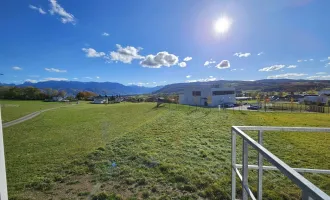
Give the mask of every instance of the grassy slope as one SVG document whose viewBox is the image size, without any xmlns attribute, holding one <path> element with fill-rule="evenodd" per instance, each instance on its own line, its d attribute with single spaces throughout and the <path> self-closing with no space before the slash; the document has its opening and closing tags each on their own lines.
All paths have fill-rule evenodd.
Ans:
<svg viewBox="0 0 330 200">
<path fill-rule="evenodd" d="M 186 106 L 176 110 L 174 105 L 171 110 L 165 108 L 153 109 L 154 104 L 119 104 L 115 105 L 80 105 L 67 109 L 56 110 L 45 113 L 30 121 L 5 129 L 5 138 L 9 191 L 11 196 L 21 194 L 24 186 L 31 186 L 36 189 L 48 189 L 51 185 L 55 194 L 47 193 L 48 197 L 53 195 L 58 198 L 57 188 L 64 184 L 67 192 L 69 187 L 68 183 L 77 176 L 84 177 L 88 174 L 93 175 L 89 181 L 94 185 L 101 184 L 101 189 L 92 192 L 96 193 L 102 190 L 115 192 L 125 197 L 131 196 L 144 197 L 176 196 L 197 198 L 198 196 L 211 199 L 228 199 L 230 194 L 230 126 L 239 125 L 329 126 L 330 116 L 322 114 L 297 114 L 249 112 L 243 113 L 235 112 L 219 113 L 213 109 L 190 109 Z M 312 167 L 330 169 L 330 158 L 325 154 L 328 150 L 330 136 L 323 134 L 307 134 L 303 135 L 265 132 L 265 145 L 279 157 L 295 167 Z M 265 188 L 265 198 L 281 198 L 294 199 L 299 198 L 299 191 L 286 180 L 284 182 L 275 172 L 266 174 Z M 329 177 L 323 176 L 310 176 L 313 181 L 317 180 L 319 186 L 323 189 L 329 188 Z M 77 181 L 77 187 L 67 194 L 71 199 L 80 194 L 85 185 Z M 115 161 L 119 167 L 112 168 L 111 163 Z M 32 196 L 37 197 L 42 194 L 33 192 Z M 85 194 L 93 191 L 85 188 Z M 106 149 L 94 150 L 99 147 Z M 284 145 L 280 145 L 285 138 Z M 297 155 L 303 156 L 300 160 Z M 251 159 L 256 155 L 252 153 Z"/>
<path fill-rule="evenodd" d="M 4 139 L 5 143 L 9 191 L 20 190 L 26 184 L 36 178 L 44 176 L 46 173 L 58 168 L 63 164 L 67 163 L 74 159 L 78 159 L 86 155 L 97 147 L 103 147 L 109 141 L 120 136 L 126 132 L 131 130 L 137 127 L 156 116 L 159 112 L 152 110 L 152 104 L 141 104 L 137 105 L 131 104 L 120 104 L 108 106 L 100 105 L 89 105 L 85 104 L 46 112 L 35 118 L 21 124 L 4 129 Z"/>
<path fill-rule="evenodd" d="M 6 122 L 14 120 L 31 113 L 37 111 L 44 109 L 61 106 L 64 103 L 53 102 L 33 101 L 4 100 L 0 100 L 2 118 L 3 122 Z"/>
</svg>

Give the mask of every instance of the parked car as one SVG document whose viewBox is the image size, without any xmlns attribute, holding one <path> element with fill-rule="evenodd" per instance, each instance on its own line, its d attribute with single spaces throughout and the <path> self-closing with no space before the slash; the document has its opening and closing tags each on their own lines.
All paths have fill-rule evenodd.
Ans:
<svg viewBox="0 0 330 200">
<path fill-rule="evenodd" d="M 256 105 L 251 105 L 246 109 L 253 110 L 259 110 L 260 108 L 260 106 Z"/>
<path fill-rule="evenodd" d="M 223 103 L 225 104 L 221 104 L 220 107 L 223 108 L 230 108 L 235 107 L 235 105 L 231 103 Z"/>
</svg>

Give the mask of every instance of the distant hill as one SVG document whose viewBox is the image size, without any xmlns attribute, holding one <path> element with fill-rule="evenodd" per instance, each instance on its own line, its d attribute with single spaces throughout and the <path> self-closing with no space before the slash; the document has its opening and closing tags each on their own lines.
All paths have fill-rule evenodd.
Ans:
<svg viewBox="0 0 330 200">
<path fill-rule="evenodd" d="M 65 90 L 69 94 L 75 95 L 80 91 L 89 91 L 98 94 L 116 95 L 118 94 L 122 95 L 145 94 L 153 93 L 154 94 L 165 93 L 169 94 L 174 93 L 182 93 L 185 87 L 190 87 L 204 85 L 220 84 L 224 87 L 234 87 L 238 90 L 257 90 L 267 92 L 273 91 L 300 92 L 311 90 L 319 90 L 330 87 L 330 80 L 303 80 L 281 79 L 264 79 L 266 80 L 248 81 L 236 81 L 224 80 L 205 82 L 183 83 L 177 83 L 164 86 L 150 87 L 146 87 L 133 85 L 127 86 L 119 83 L 109 82 L 90 82 L 68 81 L 48 81 L 35 83 L 27 82 L 15 86 L 21 87 L 32 86 L 41 89 L 50 88 L 58 90 Z M 4 84 L 0 83 L 0 86 L 14 86 L 14 84 Z"/>
<path fill-rule="evenodd" d="M 297 92 L 302 91 L 300 92 L 311 90 L 320 90 L 327 87 L 330 87 L 330 80 L 303 80 L 281 79 L 264 79 L 266 80 L 248 81 L 229 81 L 225 80 L 206 82 L 181 83 L 167 85 L 158 90 L 154 92 L 154 94 L 165 93 L 182 93 L 185 87 L 191 87 L 201 85 L 208 85 L 219 84 L 225 87 L 234 87 L 238 90 L 257 90 L 267 92 L 274 91 Z"/>
<path fill-rule="evenodd" d="M 137 85 L 126 86 L 119 83 L 107 82 L 90 82 L 68 81 L 46 81 L 44 82 L 39 82 L 35 83 L 27 82 L 15 86 L 20 87 L 24 87 L 31 86 L 41 89 L 50 88 L 58 90 L 65 90 L 69 94 L 75 95 L 80 91 L 89 91 L 98 94 L 116 95 L 118 94 L 122 95 L 139 94 L 144 94 L 151 93 L 163 87 L 164 86 L 151 87 L 135 86 Z M 14 86 L 13 84 L 0 84 L 3 85 L 10 86 Z"/>
</svg>

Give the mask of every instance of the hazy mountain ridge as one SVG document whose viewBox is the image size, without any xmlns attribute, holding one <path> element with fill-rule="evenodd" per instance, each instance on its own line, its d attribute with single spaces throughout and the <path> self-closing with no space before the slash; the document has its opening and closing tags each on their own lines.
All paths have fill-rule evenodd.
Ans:
<svg viewBox="0 0 330 200">
<path fill-rule="evenodd" d="M 89 91 L 98 94 L 116 95 L 118 94 L 122 95 L 139 94 L 144 94 L 151 93 L 159 89 L 164 86 L 151 87 L 135 86 L 137 85 L 126 86 L 122 84 L 113 82 L 89 82 L 69 81 L 47 81 L 43 82 L 38 82 L 36 83 L 26 82 L 15 86 L 19 87 L 25 87 L 30 86 L 35 87 L 41 89 L 50 88 L 58 90 L 63 90 L 70 94 L 74 95 L 81 91 Z M 3 86 L 7 85 L 8 86 L 14 86 L 16 85 L 10 84 L 0 84 Z"/>
<path fill-rule="evenodd" d="M 278 91 L 295 92 L 313 90 L 319 90 L 330 86 L 330 80 L 303 80 L 281 79 L 264 79 L 266 80 L 249 81 L 221 80 L 217 81 L 184 83 L 178 83 L 170 84 L 165 86 L 147 87 L 133 85 L 127 86 L 119 83 L 111 82 L 90 82 L 68 81 L 50 81 L 34 83 L 26 82 L 22 84 L 16 85 L 18 87 L 23 87 L 32 86 L 41 89 L 50 88 L 58 90 L 65 90 L 69 94 L 76 94 L 80 91 L 89 91 L 98 94 L 116 95 L 118 94 L 122 95 L 145 94 L 154 93 L 152 94 L 167 93 L 182 93 L 185 87 L 190 87 L 202 85 L 208 85 L 219 84 L 224 87 L 234 87 L 238 90 L 258 90 L 267 92 L 272 91 Z M 6 84 L 0 83 L 1 86 L 14 86 L 14 84 Z"/>
</svg>

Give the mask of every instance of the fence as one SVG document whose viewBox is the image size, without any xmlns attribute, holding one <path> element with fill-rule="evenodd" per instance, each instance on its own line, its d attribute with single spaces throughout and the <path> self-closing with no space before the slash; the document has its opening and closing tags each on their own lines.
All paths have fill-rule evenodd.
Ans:
<svg viewBox="0 0 330 200">
<path fill-rule="evenodd" d="M 260 108 L 258 111 L 263 112 L 268 112 L 272 111 L 281 112 L 310 112 L 319 113 L 330 114 L 330 108 L 329 106 L 325 106 L 307 105 L 299 104 L 281 103 L 278 103 L 274 104 L 267 104 L 266 106 L 263 104 L 259 104 Z M 187 105 L 172 103 L 164 103 L 163 106 L 171 110 L 183 109 L 190 110 L 202 110 L 219 111 L 218 107 L 212 107 L 193 105 Z M 244 105 L 242 106 L 237 106 L 233 108 L 222 108 L 219 110 L 226 112 L 246 111 L 248 106 L 249 105 Z"/>
<path fill-rule="evenodd" d="M 270 104 L 264 105 L 263 109 L 267 111 L 267 110 L 278 111 L 297 112 L 314 112 L 325 113 L 329 114 L 330 112 L 330 107 L 328 106 L 307 105 L 303 104 L 299 104 L 293 103 L 295 104 L 287 103 L 272 103 Z"/>
<path fill-rule="evenodd" d="M 263 170 L 278 170 L 282 173 L 298 186 L 302 191 L 302 200 L 317 200 L 319 199 L 330 200 L 329 196 L 297 172 L 312 173 L 319 173 L 330 174 L 330 170 L 298 168 L 291 168 L 285 163 L 262 146 L 263 144 L 263 135 L 264 131 L 285 131 L 308 132 L 330 132 L 330 128 L 319 128 L 297 127 L 280 127 L 258 126 L 232 126 L 232 167 L 232 200 L 236 200 L 236 176 L 238 175 L 242 185 L 242 199 L 245 200 L 249 197 L 254 200 L 256 199 L 261 200 L 262 198 L 262 184 Z M 248 169 L 258 169 L 257 199 L 250 189 L 248 183 Z M 238 134 L 243 140 L 242 161 L 242 165 L 236 164 L 236 137 Z M 258 151 L 258 165 L 248 165 L 248 145 L 252 146 L 254 149 Z M 258 131 L 258 143 L 242 131 Z M 275 166 L 263 166 L 263 158 L 264 158 Z M 240 173 L 239 168 L 242 168 L 242 174 Z"/>
</svg>

